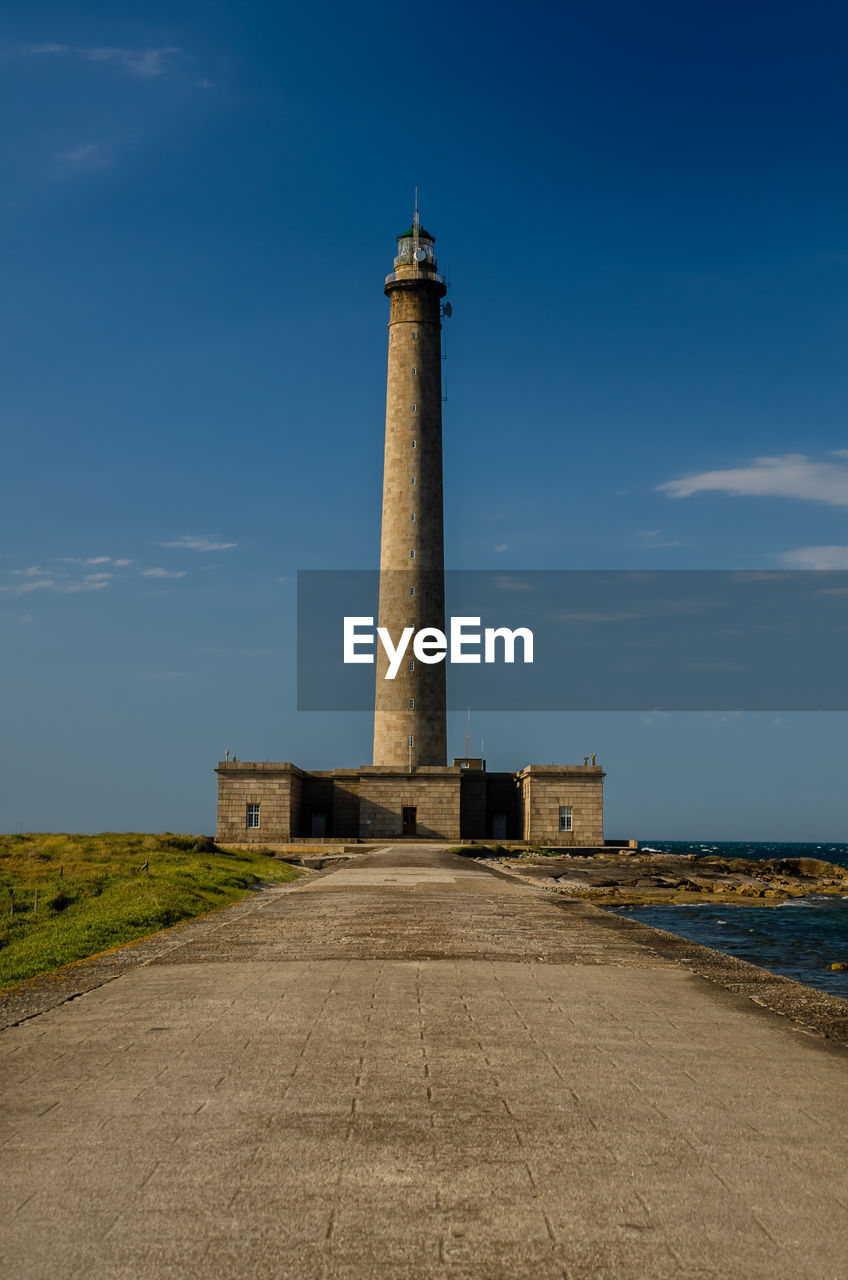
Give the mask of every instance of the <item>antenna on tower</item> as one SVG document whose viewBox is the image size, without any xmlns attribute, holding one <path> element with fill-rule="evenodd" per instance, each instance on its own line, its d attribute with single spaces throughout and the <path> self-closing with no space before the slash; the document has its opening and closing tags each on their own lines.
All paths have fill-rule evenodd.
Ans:
<svg viewBox="0 0 848 1280">
<path fill-rule="evenodd" d="M 414 188 L 413 240 L 413 272 L 416 277 L 419 272 L 420 263 L 419 259 L 420 241 L 420 220 L 418 204 L 418 188 L 417 184 Z"/>
</svg>

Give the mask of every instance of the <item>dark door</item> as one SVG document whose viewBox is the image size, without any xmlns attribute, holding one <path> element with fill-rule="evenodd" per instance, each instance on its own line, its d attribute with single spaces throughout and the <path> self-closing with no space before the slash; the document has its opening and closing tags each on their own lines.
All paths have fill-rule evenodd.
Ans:
<svg viewBox="0 0 848 1280">
<path fill-rule="evenodd" d="M 405 836 L 415 835 L 417 827 L 417 809 L 414 807 L 403 807 L 402 812 L 402 834 Z"/>
</svg>

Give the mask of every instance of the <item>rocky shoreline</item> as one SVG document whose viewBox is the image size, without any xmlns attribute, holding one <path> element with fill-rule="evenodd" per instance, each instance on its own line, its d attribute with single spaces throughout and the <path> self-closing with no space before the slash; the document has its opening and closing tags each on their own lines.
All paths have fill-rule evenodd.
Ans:
<svg viewBox="0 0 848 1280">
<path fill-rule="evenodd" d="M 587 855 L 502 854 L 495 848 L 482 851 L 479 860 L 489 866 L 508 871 L 541 886 L 581 900 L 628 905 L 687 903 L 708 900 L 718 903 L 772 906 L 785 900 L 816 894 L 848 894 L 848 868 L 810 857 L 758 860 L 695 854 L 676 854 L 645 849 L 639 850 L 616 849 Z"/>
</svg>

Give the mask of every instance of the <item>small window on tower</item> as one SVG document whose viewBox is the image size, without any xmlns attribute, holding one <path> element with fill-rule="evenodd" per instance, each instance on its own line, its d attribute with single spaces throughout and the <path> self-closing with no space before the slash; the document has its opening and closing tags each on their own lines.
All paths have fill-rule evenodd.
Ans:
<svg viewBox="0 0 848 1280">
<path fill-rule="evenodd" d="M 408 701 L 408 708 L 409 710 L 413 710 L 415 705 L 414 700 L 414 698 L 409 698 Z"/>
<path fill-rule="evenodd" d="M 259 803 L 248 803 L 246 806 L 246 827 L 250 829 L 260 828 L 260 807 Z"/>
<path fill-rule="evenodd" d="M 412 411 L 412 412 L 416 412 L 416 405 L 414 402 L 411 407 Z"/>
<path fill-rule="evenodd" d="M 410 518 L 411 523 L 412 522 L 416 522 L 415 521 L 416 518 L 415 513 L 411 513 Z"/>
<path fill-rule="evenodd" d="M 413 439 L 411 442 L 411 448 L 415 449 L 417 446 L 417 441 Z"/>
<path fill-rule="evenodd" d="M 418 371 L 417 369 L 413 369 L 412 371 L 413 373 L 417 373 Z"/>
<path fill-rule="evenodd" d="M 413 340 L 417 340 L 418 335 L 417 331 L 413 331 L 411 336 Z"/>
<path fill-rule="evenodd" d="M 409 671 L 413 671 L 415 668 L 415 664 L 413 659 L 410 659 L 408 663 L 408 667 Z"/>
<path fill-rule="evenodd" d="M 411 478 L 411 484 L 414 485 L 415 485 L 416 481 L 414 474 Z"/>
<path fill-rule="evenodd" d="M 408 747 L 410 747 L 414 746 L 414 738 L 411 734 L 409 737 L 408 735 L 407 743 Z"/>
<path fill-rule="evenodd" d="M 415 559 L 415 550 L 413 549 L 411 550 L 410 551 L 410 558 L 411 560 Z"/>
<path fill-rule="evenodd" d="M 410 598 L 415 596 L 415 588 L 416 587 L 412 586 L 409 589 L 409 594 Z"/>
</svg>

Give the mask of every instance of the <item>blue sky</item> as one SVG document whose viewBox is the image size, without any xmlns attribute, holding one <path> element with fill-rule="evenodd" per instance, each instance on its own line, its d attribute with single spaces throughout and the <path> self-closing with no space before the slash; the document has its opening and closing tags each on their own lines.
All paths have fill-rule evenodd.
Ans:
<svg viewBox="0 0 848 1280">
<path fill-rule="evenodd" d="M 7 11 L 1 52 L 3 285 L 4 487 L 0 612 L 4 681 L 0 829 L 213 829 L 215 765 L 227 746 L 245 759 L 292 759 L 307 767 L 357 766 L 370 758 L 369 717 L 295 712 L 294 576 L 299 568 L 373 568 L 377 558 L 387 309 L 381 286 L 419 183 L 423 215 L 452 280 L 445 417 L 447 562 L 454 568 L 848 568 L 848 458 L 846 340 L 848 269 L 845 54 L 848 19 L 838 3 L 553 6 L 435 5 L 412 11 L 385 4 L 302 6 L 256 3 L 34 3 Z M 598 753 L 608 770 L 609 833 L 650 837 L 845 839 L 845 715 L 490 715 L 471 726 L 496 769 Z M 463 750 L 463 716 L 452 723 L 450 751 Z"/>
</svg>

